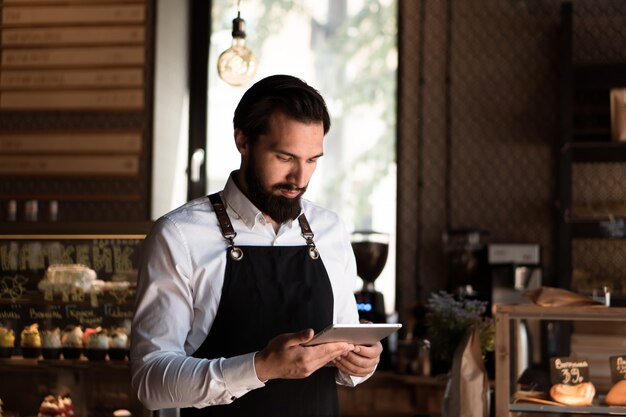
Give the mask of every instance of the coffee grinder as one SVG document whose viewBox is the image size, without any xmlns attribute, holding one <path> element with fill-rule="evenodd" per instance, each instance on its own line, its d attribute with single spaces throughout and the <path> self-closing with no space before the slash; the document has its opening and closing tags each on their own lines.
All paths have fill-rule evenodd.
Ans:
<svg viewBox="0 0 626 417">
<path fill-rule="evenodd" d="M 357 274 L 363 281 L 363 288 L 355 293 L 356 302 L 360 320 L 363 320 L 375 323 L 386 323 L 387 319 L 385 309 L 383 294 L 375 289 L 374 283 L 383 270 L 387 260 L 389 248 L 389 234 L 372 231 L 355 231 L 351 237 L 351 243 L 356 260 Z M 383 368 L 391 366 L 391 358 L 387 339 L 382 340 L 383 348 L 380 365 Z"/>
<path fill-rule="evenodd" d="M 386 323 L 386 317 L 383 294 L 375 290 L 374 283 L 384 268 L 387 259 L 389 247 L 389 234 L 370 231 L 357 231 L 352 234 L 351 243 L 356 258 L 357 274 L 363 281 L 363 288 L 355 293 L 359 315 L 359 319 L 369 321 L 375 323 Z"/>
</svg>

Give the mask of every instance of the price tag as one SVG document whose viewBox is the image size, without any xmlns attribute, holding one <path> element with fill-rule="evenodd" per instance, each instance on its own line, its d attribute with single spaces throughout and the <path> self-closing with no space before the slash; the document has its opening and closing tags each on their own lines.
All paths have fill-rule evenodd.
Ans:
<svg viewBox="0 0 626 417">
<path fill-rule="evenodd" d="M 551 374 L 551 380 L 552 384 L 556 384 L 577 385 L 585 382 L 589 382 L 589 365 L 587 359 L 568 357 L 557 357 L 550 360 Z"/>
<path fill-rule="evenodd" d="M 612 383 L 614 384 L 621 380 L 626 380 L 626 355 L 622 355 L 620 356 L 613 356 L 609 358 L 610 363 L 611 377 Z"/>
</svg>

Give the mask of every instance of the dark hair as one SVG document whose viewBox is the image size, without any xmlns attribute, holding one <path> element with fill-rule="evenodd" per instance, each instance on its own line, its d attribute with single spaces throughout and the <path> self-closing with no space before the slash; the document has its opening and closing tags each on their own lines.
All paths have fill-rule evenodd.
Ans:
<svg viewBox="0 0 626 417">
<path fill-rule="evenodd" d="M 235 129 L 240 129 L 249 141 L 254 142 L 261 135 L 267 133 L 269 126 L 270 115 L 280 111 L 290 118 L 304 123 L 317 122 L 322 122 L 325 135 L 330 127 L 330 117 L 324 100 L 320 93 L 300 79 L 289 75 L 273 75 L 260 80 L 247 90 L 244 94 L 235 110 L 233 122 Z"/>
</svg>

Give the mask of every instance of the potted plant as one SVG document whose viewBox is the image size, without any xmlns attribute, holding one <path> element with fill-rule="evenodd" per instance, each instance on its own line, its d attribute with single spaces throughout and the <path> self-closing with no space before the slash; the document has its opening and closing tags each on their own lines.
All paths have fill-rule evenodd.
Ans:
<svg viewBox="0 0 626 417">
<path fill-rule="evenodd" d="M 426 322 L 426 332 L 431 344 L 431 357 L 433 374 L 446 374 L 450 369 L 455 349 L 470 326 L 479 325 L 481 346 L 484 359 L 492 355 L 495 343 L 495 328 L 492 318 L 485 317 L 487 302 L 473 299 L 456 299 L 452 294 L 442 291 L 437 293 L 432 293 L 427 303 Z"/>
</svg>

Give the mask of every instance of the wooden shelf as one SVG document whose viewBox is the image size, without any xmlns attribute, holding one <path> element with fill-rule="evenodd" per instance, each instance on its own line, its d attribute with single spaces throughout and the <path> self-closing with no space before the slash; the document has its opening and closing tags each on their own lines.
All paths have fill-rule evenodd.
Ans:
<svg viewBox="0 0 626 417">
<path fill-rule="evenodd" d="M 626 142 L 583 142 L 581 143 L 573 142 L 565 145 L 561 151 L 563 156 L 570 157 L 572 162 L 618 162 L 626 163 Z"/>
<path fill-rule="evenodd" d="M 143 222 L 0 222 L 1 235 L 74 235 L 78 234 L 83 235 L 88 235 L 92 234 L 105 235 L 129 234 L 141 236 L 142 239 L 148 232 L 153 224 L 150 220 Z"/>
<path fill-rule="evenodd" d="M 30 359 L 19 356 L 12 356 L 14 357 L 0 359 L 0 369 L 25 369 L 60 368 L 76 370 L 77 369 L 105 369 L 113 371 L 120 370 L 125 372 L 129 372 L 129 365 L 128 361 L 114 361 L 110 360 L 96 361 L 91 361 L 85 358 L 77 359 L 56 359 L 52 360 L 40 359 Z"/>
<path fill-rule="evenodd" d="M 579 218 L 567 220 L 567 224 L 571 227 L 571 237 L 574 238 L 621 239 L 626 238 L 626 218 L 622 217 L 609 218 L 608 215 L 606 218 L 590 219 L 581 219 Z"/>
<path fill-rule="evenodd" d="M 499 315 L 506 316 L 506 319 L 512 319 L 529 318 L 547 320 L 569 320 L 602 321 L 626 321 L 626 308 L 616 307 L 607 307 L 602 305 L 592 306 L 549 307 L 543 307 L 531 304 L 521 304 L 519 305 L 495 305 L 495 311 L 496 317 Z"/>
<path fill-rule="evenodd" d="M 509 405 L 509 412 L 538 413 L 548 413 L 571 414 L 583 414 L 606 415 L 610 414 L 613 415 L 626 415 L 626 407 L 600 406 L 602 405 L 582 406 L 578 407 L 568 406 L 540 405 L 536 404 L 513 404 Z"/>
<path fill-rule="evenodd" d="M 618 86 L 626 86 L 626 64 L 622 63 L 609 63 L 605 64 L 577 64 L 573 66 L 573 84 L 576 90 L 587 89 L 592 89 L 596 90 L 603 89 L 609 89 Z"/>
</svg>

